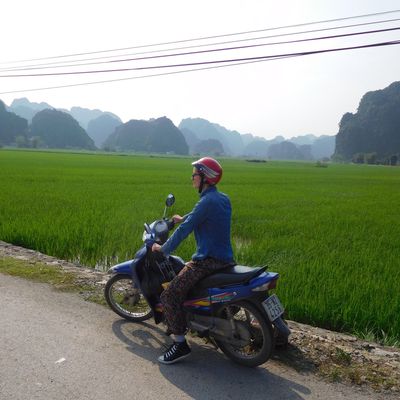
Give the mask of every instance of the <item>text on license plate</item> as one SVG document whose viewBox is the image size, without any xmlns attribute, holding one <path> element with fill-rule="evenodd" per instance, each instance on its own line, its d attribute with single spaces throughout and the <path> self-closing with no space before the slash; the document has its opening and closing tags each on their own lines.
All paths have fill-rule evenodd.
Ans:
<svg viewBox="0 0 400 400">
<path fill-rule="evenodd" d="M 272 295 L 262 302 L 262 304 L 271 322 L 282 315 L 284 311 L 283 307 L 278 298 L 274 293 L 273 295 Z"/>
</svg>

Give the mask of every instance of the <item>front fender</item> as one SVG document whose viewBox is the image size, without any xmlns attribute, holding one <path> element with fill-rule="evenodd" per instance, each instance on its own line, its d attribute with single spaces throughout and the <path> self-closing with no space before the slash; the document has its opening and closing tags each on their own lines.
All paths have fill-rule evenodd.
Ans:
<svg viewBox="0 0 400 400">
<path fill-rule="evenodd" d="M 146 247 L 144 246 L 135 254 L 135 258 L 118 264 L 110 268 L 107 272 L 110 274 L 127 274 L 131 275 L 134 271 L 136 264 L 143 259 L 146 255 Z"/>
<path fill-rule="evenodd" d="M 132 259 L 116 265 L 110 268 L 107 272 L 109 274 L 128 274 L 128 275 L 132 274 L 132 264 L 135 260 L 133 259 L 132 261 Z"/>
</svg>

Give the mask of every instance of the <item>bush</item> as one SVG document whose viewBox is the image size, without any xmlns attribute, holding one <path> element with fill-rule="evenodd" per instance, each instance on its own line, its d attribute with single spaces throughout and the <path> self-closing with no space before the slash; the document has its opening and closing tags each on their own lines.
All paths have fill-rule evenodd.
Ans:
<svg viewBox="0 0 400 400">
<path fill-rule="evenodd" d="M 320 160 L 317 161 L 315 166 L 318 167 L 323 168 L 327 168 L 328 166 L 328 164 Z"/>
<path fill-rule="evenodd" d="M 22 148 L 30 147 L 29 146 L 29 144 L 25 136 L 21 135 L 20 135 L 15 138 L 17 147 Z"/>
<path fill-rule="evenodd" d="M 375 152 L 371 153 L 368 153 L 364 155 L 364 159 L 365 163 L 370 164 L 376 164 L 377 162 L 377 153 Z"/>
<path fill-rule="evenodd" d="M 392 155 L 390 158 L 390 165 L 394 166 L 398 164 L 399 157 L 397 156 L 399 155 Z"/>
<path fill-rule="evenodd" d="M 354 153 L 352 157 L 352 162 L 358 164 L 363 164 L 365 158 L 364 153 Z"/>
</svg>

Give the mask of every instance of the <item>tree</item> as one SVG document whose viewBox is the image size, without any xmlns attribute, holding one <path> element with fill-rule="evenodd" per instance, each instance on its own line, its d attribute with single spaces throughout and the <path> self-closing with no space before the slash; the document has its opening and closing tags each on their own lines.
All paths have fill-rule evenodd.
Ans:
<svg viewBox="0 0 400 400">
<path fill-rule="evenodd" d="M 394 166 L 397 165 L 399 157 L 398 155 L 392 155 L 390 158 L 390 165 Z"/>
<path fill-rule="evenodd" d="M 376 164 L 377 162 L 377 153 L 375 152 L 371 153 L 369 153 L 365 154 L 364 159 L 365 163 L 370 164 Z"/>
<path fill-rule="evenodd" d="M 38 148 L 43 146 L 43 141 L 42 141 L 40 136 L 34 136 L 30 138 L 31 146 L 33 148 Z"/>
<path fill-rule="evenodd" d="M 352 158 L 352 161 L 353 163 L 362 164 L 364 163 L 365 156 L 364 153 L 355 153 Z"/>
<path fill-rule="evenodd" d="M 26 138 L 26 137 L 22 135 L 18 135 L 16 138 L 16 143 L 17 147 L 22 148 L 30 147 L 29 146 L 28 142 Z"/>
</svg>

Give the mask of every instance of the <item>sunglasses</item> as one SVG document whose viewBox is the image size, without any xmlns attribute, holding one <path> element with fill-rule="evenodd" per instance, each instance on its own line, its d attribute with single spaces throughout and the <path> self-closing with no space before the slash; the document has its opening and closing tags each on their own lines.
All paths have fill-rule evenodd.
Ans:
<svg viewBox="0 0 400 400">
<path fill-rule="evenodd" d="M 194 176 L 198 176 L 202 175 L 198 173 L 193 173 L 192 176 L 192 180 L 196 177 Z"/>
</svg>

